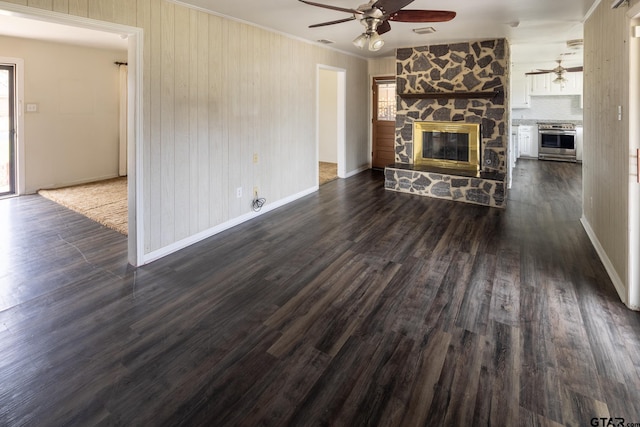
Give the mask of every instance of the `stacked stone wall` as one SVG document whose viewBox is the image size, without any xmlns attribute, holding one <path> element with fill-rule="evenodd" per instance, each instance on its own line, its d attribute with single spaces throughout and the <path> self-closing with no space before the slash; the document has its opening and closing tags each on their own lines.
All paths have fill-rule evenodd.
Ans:
<svg viewBox="0 0 640 427">
<path fill-rule="evenodd" d="M 504 205 L 504 185 L 506 181 L 509 134 L 509 111 L 508 98 L 509 76 L 509 48 L 505 39 L 399 49 L 396 56 L 397 74 L 397 107 L 395 141 L 395 161 L 399 164 L 397 168 L 388 168 L 386 188 L 398 191 L 406 191 L 424 195 L 500 207 Z M 481 124 L 480 172 L 477 177 L 456 177 L 454 172 L 450 174 L 435 174 L 417 170 L 409 171 L 407 165 L 413 165 L 413 124 L 417 121 L 456 121 Z M 429 98 L 430 93 L 474 94 L 480 92 L 495 92 L 495 96 L 460 98 Z M 417 98 L 405 98 L 403 94 L 422 94 Z M 408 180 L 419 184 L 407 186 Z M 425 187 L 421 183 L 429 181 L 429 185 Z M 414 178 L 408 179 L 410 173 Z"/>
</svg>

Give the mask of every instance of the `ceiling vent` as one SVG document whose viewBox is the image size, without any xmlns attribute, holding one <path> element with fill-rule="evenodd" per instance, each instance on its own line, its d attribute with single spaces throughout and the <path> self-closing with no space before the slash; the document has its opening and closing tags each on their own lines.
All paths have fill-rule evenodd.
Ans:
<svg viewBox="0 0 640 427">
<path fill-rule="evenodd" d="M 413 32 L 417 34 L 431 34 L 436 32 L 435 28 L 431 27 L 422 27 L 424 28 L 419 28 L 413 29 Z"/>
<path fill-rule="evenodd" d="M 318 41 L 318 42 L 326 45 L 335 43 L 336 42 L 329 40 L 325 39 L 316 40 Z"/>
<path fill-rule="evenodd" d="M 567 48 L 575 50 L 581 49 L 582 48 L 584 43 L 583 39 L 575 39 L 573 40 L 568 40 L 566 43 Z"/>
</svg>

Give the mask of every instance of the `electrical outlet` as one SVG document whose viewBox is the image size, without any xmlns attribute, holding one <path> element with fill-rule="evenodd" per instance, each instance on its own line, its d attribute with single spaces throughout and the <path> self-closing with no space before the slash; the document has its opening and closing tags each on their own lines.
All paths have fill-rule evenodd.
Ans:
<svg viewBox="0 0 640 427">
<path fill-rule="evenodd" d="M 241 198 L 242 196 L 242 187 L 238 187 L 236 190 L 236 194 L 237 198 Z"/>
<path fill-rule="evenodd" d="M 253 155 L 253 163 L 258 163 L 258 155 L 259 154 L 255 153 Z"/>
</svg>

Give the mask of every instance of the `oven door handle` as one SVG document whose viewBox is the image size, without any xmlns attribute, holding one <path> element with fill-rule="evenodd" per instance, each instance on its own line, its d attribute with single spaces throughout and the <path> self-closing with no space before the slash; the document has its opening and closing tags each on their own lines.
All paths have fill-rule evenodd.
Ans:
<svg viewBox="0 0 640 427">
<path fill-rule="evenodd" d="M 577 133 L 574 131 L 568 131 L 550 130 L 539 130 L 540 135 L 541 134 L 556 135 L 574 135 Z"/>
</svg>

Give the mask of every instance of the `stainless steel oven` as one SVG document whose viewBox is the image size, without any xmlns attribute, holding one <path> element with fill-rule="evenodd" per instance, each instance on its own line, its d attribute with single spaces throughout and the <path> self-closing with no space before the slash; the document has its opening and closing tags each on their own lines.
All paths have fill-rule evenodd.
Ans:
<svg viewBox="0 0 640 427">
<path fill-rule="evenodd" d="M 576 162 L 576 132 L 574 124 L 560 123 L 538 123 L 539 132 L 538 145 L 538 158 L 542 160 L 546 160 L 567 161 Z"/>
</svg>

